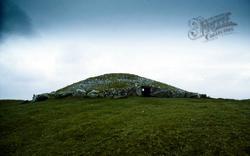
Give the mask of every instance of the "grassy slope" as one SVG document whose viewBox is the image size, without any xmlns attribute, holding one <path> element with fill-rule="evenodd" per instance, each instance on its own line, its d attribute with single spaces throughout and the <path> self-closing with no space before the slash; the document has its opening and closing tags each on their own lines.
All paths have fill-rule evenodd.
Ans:
<svg viewBox="0 0 250 156">
<path fill-rule="evenodd" d="M 86 155 L 101 154 L 112 155 L 117 154 L 121 155 L 130 154 L 157 155 L 163 154 L 180 155 L 199 155 L 203 154 L 210 155 L 227 154 L 250 155 L 250 101 L 217 100 L 207 99 L 175 99 L 145 98 L 135 97 L 126 99 L 88 99 L 70 98 L 58 100 L 53 99 L 35 104 L 21 104 L 17 101 L 0 101 L 0 147 L 1 151 L 0 155 L 7 155 L 11 154 L 20 155 L 29 155 L 33 154 L 40 155 Z"/>
<path fill-rule="evenodd" d="M 65 92 L 72 91 L 72 87 L 77 86 L 82 83 L 89 80 L 111 80 L 112 82 L 113 83 L 105 84 L 92 84 L 91 90 L 97 90 L 101 91 L 106 89 L 115 88 L 127 88 L 134 87 L 135 84 L 133 83 L 123 82 L 117 81 L 118 79 L 125 78 L 128 80 L 137 80 L 140 78 L 145 79 L 143 80 L 148 80 L 152 81 L 152 85 L 163 88 L 166 88 L 173 91 L 177 90 L 181 90 L 180 89 L 170 85 L 160 82 L 149 79 L 132 74 L 124 73 L 109 73 L 111 74 L 106 74 L 94 77 L 91 77 L 85 80 L 74 83 L 58 90 L 56 91 L 59 92 Z"/>
</svg>

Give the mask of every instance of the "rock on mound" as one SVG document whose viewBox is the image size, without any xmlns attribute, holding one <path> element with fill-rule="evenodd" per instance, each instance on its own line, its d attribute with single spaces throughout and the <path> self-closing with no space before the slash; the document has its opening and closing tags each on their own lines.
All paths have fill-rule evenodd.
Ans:
<svg viewBox="0 0 250 156">
<path fill-rule="evenodd" d="M 33 100 L 36 101 L 36 99 L 47 99 L 45 98 L 36 98 L 45 96 L 48 98 L 59 98 L 69 96 L 74 96 L 91 97 L 95 98 L 96 97 L 102 97 L 121 98 L 129 96 L 142 96 L 165 97 L 195 97 L 197 98 L 202 97 L 206 97 L 203 95 L 186 91 L 166 84 L 156 81 L 135 75 L 131 74 L 117 73 L 110 74 L 105 74 L 100 76 L 88 78 L 88 79 L 72 84 L 56 91 L 51 93 L 42 94 L 33 96 Z"/>
</svg>

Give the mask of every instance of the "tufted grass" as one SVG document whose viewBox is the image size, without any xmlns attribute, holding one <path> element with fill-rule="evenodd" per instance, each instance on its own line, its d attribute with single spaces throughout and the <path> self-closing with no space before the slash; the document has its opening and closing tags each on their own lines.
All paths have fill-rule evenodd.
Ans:
<svg viewBox="0 0 250 156">
<path fill-rule="evenodd" d="M 52 99 L 42 102 L 22 104 L 22 101 L 18 101 L 4 100 L 0 101 L 0 155 L 250 155 L 250 100 L 244 100 L 240 101 L 234 100 L 212 99 L 183 99 L 149 98 L 133 97 L 125 99 L 87 99 L 72 97 L 62 99 Z"/>
</svg>

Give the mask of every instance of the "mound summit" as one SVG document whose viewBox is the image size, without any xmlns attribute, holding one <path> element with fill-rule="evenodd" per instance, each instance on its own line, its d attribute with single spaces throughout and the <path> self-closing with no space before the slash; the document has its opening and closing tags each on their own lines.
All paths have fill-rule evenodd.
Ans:
<svg viewBox="0 0 250 156">
<path fill-rule="evenodd" d="M 160 82 L 132 74 L 122 73 L 111 73 L 89 78 L 70 85 L 53 92 L 35 95 L 33 95 L 33 101 L 40 101 L 45 100 L 49 98 L 61 98 L 69 96 L 75 96 L 95 98 L 122 98 L 130 96 L 140 96 L 149 97 L 147 96 L 155 97 L 178 98 L 203 98 L 207 96 L 204 94 L 200 94 L 191 92 Z"/>
</svg>

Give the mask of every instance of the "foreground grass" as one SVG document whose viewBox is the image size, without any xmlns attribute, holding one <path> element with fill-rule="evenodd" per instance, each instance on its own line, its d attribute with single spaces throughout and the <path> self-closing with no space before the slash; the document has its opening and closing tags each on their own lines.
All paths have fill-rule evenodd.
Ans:
<svg viewBox="0 0 250 156">
<path fill-rule="evenodd" d="M 23 104 L 19 101 L 0 101 L 0 155 L 250 155 L 250 101 L 199 99 L 173 99 L 151 98 L 142 98 L 137 97 L 125 99 L 91 99 L 69 98 L 57 100 L 50 100 L 42 102 Z"/>
</svg>

